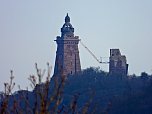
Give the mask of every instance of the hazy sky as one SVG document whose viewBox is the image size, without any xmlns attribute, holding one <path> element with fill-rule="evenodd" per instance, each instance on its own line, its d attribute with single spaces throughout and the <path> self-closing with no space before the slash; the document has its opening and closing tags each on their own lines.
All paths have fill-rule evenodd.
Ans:
<svg viewBox="0 0 152 114">
<path fill-rule="evenodd" d="M 56 50 L 56 44 L 54 41 L 59 34 L 60 36 L 60 29 L 64 23 L 64 19 L 67 12 L 71 18 L 71 23 L 75 29 L 75 35 L 79 36 L 83 42 L 98 58 L 103 57 L 109 57 L 109 49 L 114 48 L 119 48 L 122 54 L 126 55 L 129 66 L 129 74 L 139 74 L 144 71 L 152 75 L 152 6 L 152 0 L 53 0 L 0 0 L 0 92 L 3 88 L 3 82 L 8 81 L 10 74 L 10 69 L 14 69 L 15 81 L 19 85 L 23 88 L 30 85 L 27 79 L 30 74 L 35 74 L 35 70 L 34 63 L 37 62 L 40 68 L 46 69 L 46 63 L 49 62 L 53 66 L 54 66 Z M 96 60 L 79 44 L 80 57 L 81 61 L 81 65 L 83 69 L 90 66 L 99 66 L 104 70 L 108 71 L 108 65 L 104 65 L 98 64 Z"/>
</svg>

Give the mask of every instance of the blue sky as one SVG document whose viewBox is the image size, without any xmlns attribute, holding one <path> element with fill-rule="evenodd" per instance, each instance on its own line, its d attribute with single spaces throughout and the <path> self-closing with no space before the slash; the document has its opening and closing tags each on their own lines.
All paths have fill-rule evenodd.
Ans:
<svg viewBox="0 0 152 114">
<path fill-rule="evenodd" d="M 34 64 L 36 61 L 41 69 L 46 69 L 46 63 L 49 62 L 54 67 L 56 48 L 56 44 L 54 41 L 59 34 L 60 36 L 60 29 L 64 23 L 64 18 L 68 12 L 71 19 L 71 23 L 75 29 L 75 35 L 80 37 L 83 42 L 98 58 L 103 57 L 109 57 L 109 49 L 114 48 L 119 48 L 122 54 L 126 55 L 129 66 L 129 75 L 134 73 L 138 75 L 144 71 L 152 75 L 152 49 L 151 45 L 152 41 L 152 1 L 150 0 L 83 0 L 53 0 L 0 0 L 0 67 L 0 90 L 4 89 L 3 88 L 3 82 L 7 82 L 10 75 L 9 71 L 12 69 L 14 70 L 15 82 L 23 88 L 29 86 L 29 82 L 26 78 L 31 74 L 35 74 L 35 69 Z M 80 57 L 81 61 L 81 65 L 83 69 L 92 66 L 100 66 L 104 70 L 108 71 L 108 65 L 104 65 L 98 64 L 88 52 L 79 44 Z"/>
</svg>

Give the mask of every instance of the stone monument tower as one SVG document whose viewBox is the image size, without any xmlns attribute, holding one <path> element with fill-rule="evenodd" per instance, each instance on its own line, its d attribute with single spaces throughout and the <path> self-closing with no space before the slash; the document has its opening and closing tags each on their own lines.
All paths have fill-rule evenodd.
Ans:
<svg viewBox="0 0 152 114">
<path fill-rule="evenodd" d="M 70 18 L 67 13 L 67 16 L 65 18 L 65 22 L 62 28 L 61 29 L 61 36 L 57 36 L 56 40 L 55 40 L 57 44 L 56 58 L 55 63 L 54 72 L 54 76 L 55 76 L 61 73 L 61 72 L 66 76 L 70 74 L 76 74 L 80 72 L 81 70 L 80 60 L 79 55 L 78 44 L 80 40 L 78 36 L 74 36 L 74 29 L 71 24 L 70 22 Z"/>
</svg>

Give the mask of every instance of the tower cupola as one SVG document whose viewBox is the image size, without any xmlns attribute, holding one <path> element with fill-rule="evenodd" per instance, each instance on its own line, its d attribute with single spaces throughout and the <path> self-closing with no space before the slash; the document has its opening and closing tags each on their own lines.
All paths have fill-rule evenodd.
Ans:
<svg viewBox="0 0 152 114">
<path fill-rule="evenodd" d="M 67 34 L 65 35 L 70 34 L 74 34 L 74 29 L 71 24 L 70 21 L 70 17 L 68 16 L 68 12 L 65 18 L 65 22 L 61 29 L 61 36 L 65 36 L 63 35 Z"/>
</svg>

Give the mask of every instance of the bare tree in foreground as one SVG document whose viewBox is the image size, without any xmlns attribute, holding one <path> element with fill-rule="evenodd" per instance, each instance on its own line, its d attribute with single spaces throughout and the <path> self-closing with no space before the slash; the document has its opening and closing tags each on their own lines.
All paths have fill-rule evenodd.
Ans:
<svg viewBox="0 0 152 114">
<path fill-rule="evenodd" d="M 79 96 L 79 94 L 73 96 L 73 100 L 72 98 L 71 101 L 68 106 L 66 106 L 63 104 L 62 103 L 63 99 L 63 95 L 64 87 L 66 80 L 66 76 L 63 75 L 62 70 L 60 73 L 60 77 L 58 76 L 54 76 L 50 82 L 50 78 L 51 68 L 49 65 L 49 63 L 47 63 L 47 74 L 46 79 L 44 83 L 42 83 L 42 79 L 44 76 L 46 72 L 45 70 L 42 70 L 38 68 L 37 64 L 35 64 L 36 72 L 37 72 L 36 76 L 34 75 L 30 75 L 30 77 L 28 78 L 31 83 L 31 87 L 34 89 L 31 95 L 27 88 L 27 90 L 21 90 L 20 87 L 18 93 L 14 95 L 13 93 L 12 95 L 12 91 L 15 85 L 15 84 L 13 81 L 14 77 L 13 75 L 13 71 L 11 71 L 10 82 L 8 83 L 4 83 L 4 89 L 5 87 L 4 93 L 0 96 L 2 97 L 1 99 L 0 114 L 81 114 L 86 114 L 88 113 L 88 109 L 91 103 L 92 99 L 90 98 L 84 105 L 81 109 L 78 109 L 77 104 Z M 52 83 L 53 87 L 50 91 L 50 83 Z"/>
</svg>

